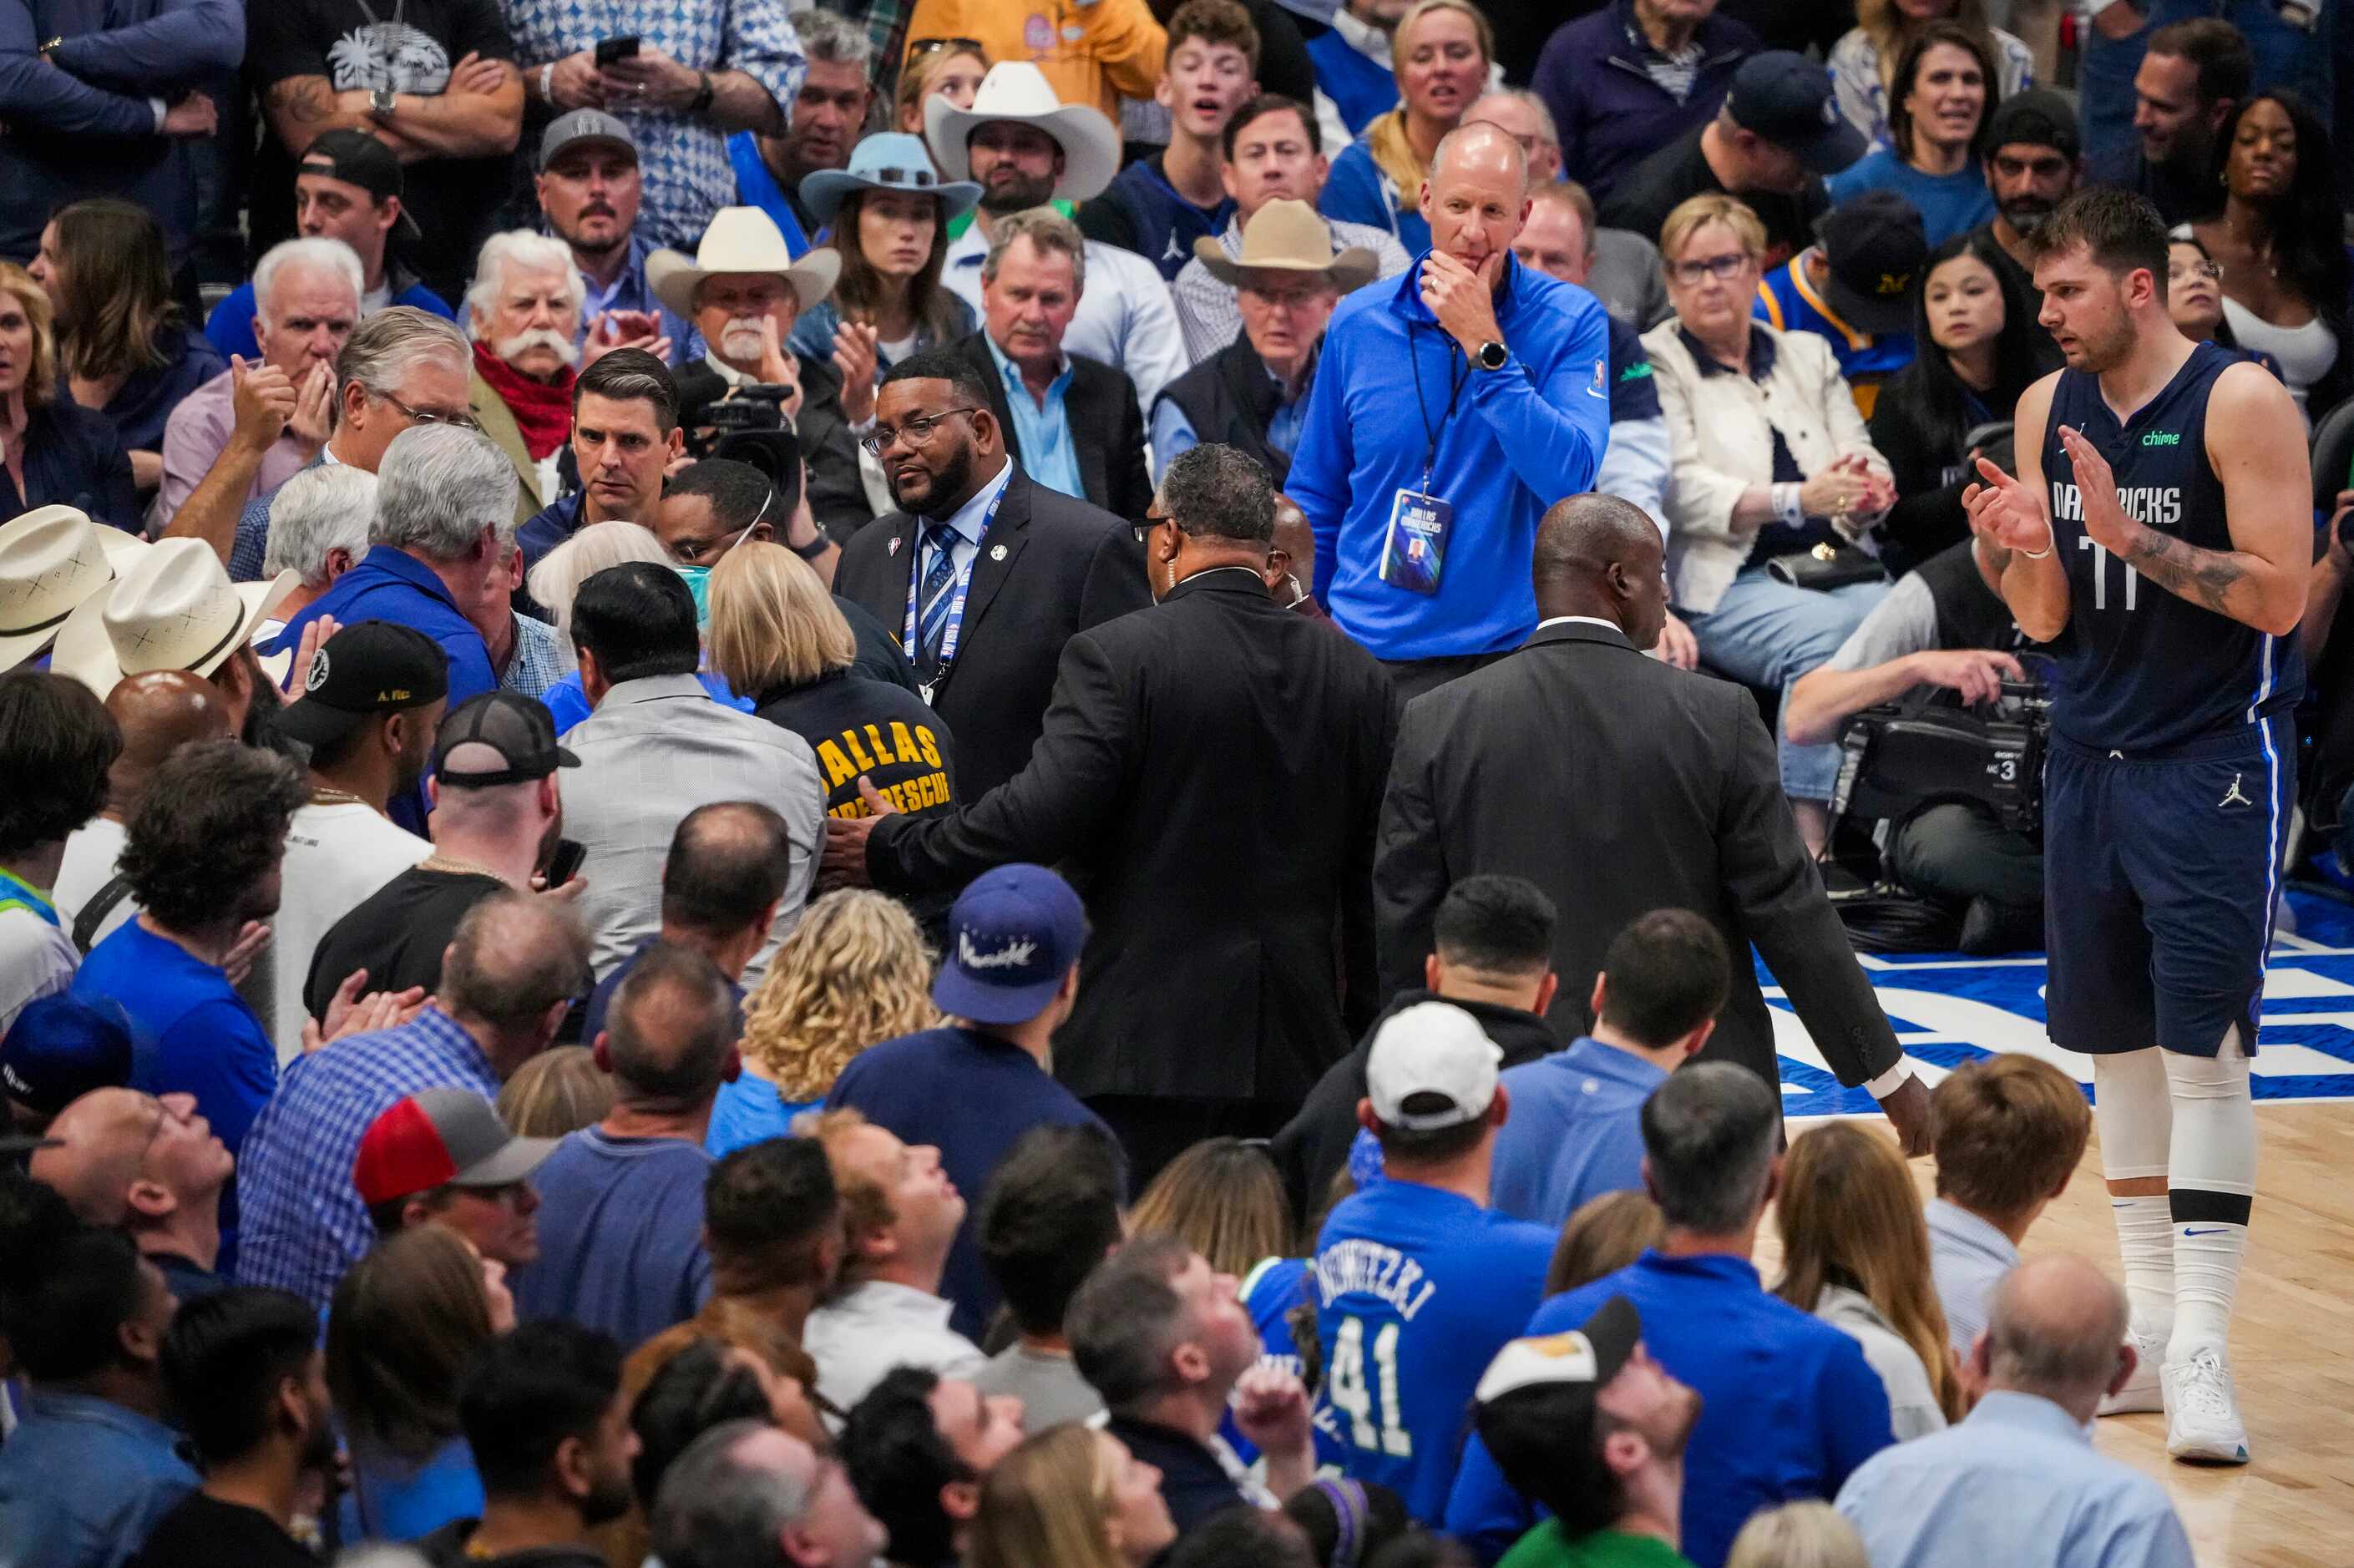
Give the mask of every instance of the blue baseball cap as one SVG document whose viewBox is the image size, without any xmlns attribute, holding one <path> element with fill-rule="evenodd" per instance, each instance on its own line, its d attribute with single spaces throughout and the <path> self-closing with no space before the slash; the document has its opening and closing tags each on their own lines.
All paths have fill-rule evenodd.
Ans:
<svg viewBox="0 0 2354 1568">
<path fill-rule="evenodd" d="M 950 910 L 949 949 L 932 991 L 932 1000 L 945 1012 L 990 1025 L 1026 1022 L 1046 1010 L 1078 957 L 1086 937 L 1085 913 L 1077 895 L 1061 876 L 1042 865 L 1016 863 L 996 868 L 971 881 Z"/>
<path fill-rule="evenodd" d="M 92 1002 L 65 991 L 26 1004 L 0 1043 L 0 1091 L 40 1118 L 53 1117 L 83 1095 L 95 1089 L 127 1086 L 133 1069 L 133 1046 L 128 1019 L 119 1005 L 110 1001 Z"/>
</svg>

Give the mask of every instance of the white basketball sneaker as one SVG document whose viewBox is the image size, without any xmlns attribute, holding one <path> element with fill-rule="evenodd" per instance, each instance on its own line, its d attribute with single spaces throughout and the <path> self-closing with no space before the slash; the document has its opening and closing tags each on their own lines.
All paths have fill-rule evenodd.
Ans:
<svg viewBox="0 0 2354 1568">
<path fill-rule="evenodd" d="M 2250 1460 L 2246 1432 L 2238 1410 L 2231 1372 L 2219 1349 L 2206 1348 L 2196 1352 L 2187 1360 L 2165 1364 L 2161 1376 L 2164 1399 L 2168 1414 L 2168 1452 L 2174 1458 L 2229 1464 L 2245 1464 Z"/>
<path fill-rule="evenodd" d="M 2103 1397 L 2096 1414 L 2101 1416 L 2164 1410 L 2160 1368 L 2166 1348 L 2164 1336 L 2147 1335 L 2137 1330 L 2129 1330 L 2127 1340 L 2137 1353 L 2137 1367 L 2130 1380 L 2115 1393 Z"/>
</svg>

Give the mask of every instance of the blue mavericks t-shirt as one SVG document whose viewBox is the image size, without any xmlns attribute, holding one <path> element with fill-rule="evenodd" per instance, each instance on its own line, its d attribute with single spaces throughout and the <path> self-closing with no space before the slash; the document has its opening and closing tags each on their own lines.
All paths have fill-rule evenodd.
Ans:
<svg viewBox="0 0 2354 1568">
<path fill-rule="evenodd" d="M 1468 1425 L 1468 1407 L 1479 1380 L 1500 1348 L 1521 1334 L 1541 1301 L 1555 1236 L 1545 1228 L 1513 1220 L 1441 1189 L 1393 1179 L 1354 1194 L 1334 1208 L 1320 1237 L 1310 1272 L 1325 1373 L 1316 1415 L 1337 1428 L 1345 1475 L 1400 1492 L 1413 1518 L 1434 1526 L 1442 1520 Z"/>
<path fill-rule="evenodd" d="M 593 1127 L 568 1135 L 531 1179 L 542 1202 L 538 1215 L 539 1257 L 520 1274 L 514 1291 L 519 1319 L 563 1318 L 606 1332 L 628 1348 L 696 1315 L 711 1295 L 711 1267 L 701 1240 L 705 1183 L 714 1160 L 700 1144 L 676 1139 L 616 1139 Z"/>
</svg>

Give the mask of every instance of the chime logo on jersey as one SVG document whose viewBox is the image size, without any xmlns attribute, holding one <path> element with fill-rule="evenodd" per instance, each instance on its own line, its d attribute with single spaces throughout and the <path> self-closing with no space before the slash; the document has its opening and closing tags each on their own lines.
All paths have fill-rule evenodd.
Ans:
<svg viewBox="0 0 2354 1568">
<path fill-rule="evenodd" d="M 2124 488 L 2117 493 L 2121 507 L 2129 518 L 2153 527 L 2172 527 L 2179 523 L 2183 514 L 2180 486 L 2139 486 Z M 2054 480 L 2051 485 L 2053 518 L 2082 523 L 2084 517 L 2081 492 L 2076 484 Z"/>
</svg>

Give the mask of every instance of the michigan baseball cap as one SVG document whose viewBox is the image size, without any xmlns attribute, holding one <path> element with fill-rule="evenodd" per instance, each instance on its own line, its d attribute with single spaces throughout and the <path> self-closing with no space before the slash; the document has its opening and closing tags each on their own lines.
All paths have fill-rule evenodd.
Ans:
<svg viewBox="0 0 2354 1568">
<path fill-rule="evenodd" d="M 298 173 L 322 175 L 361 187 L 379 201 L 404 197 L 406 177 L 398 158 L 389 146 L 366 131 L 346 128 L 325 131 L 313 139 L 298 161 Z M 405 206 L 396 228 L 404 240 L 415 240 L 421 233 Z"/>
<path fill-rule="evenodd" d="M 1443 1001 L 1423 1001 L 1404 1008 L 1383 1022 L 1375 1032 L 1365 1071 L 1369 1097 L 1375 1117 L 1388 1128 L 1408 1131 L 1428 1131 L 1461 1125 L 1484 1114 L 1493 1100 L 1503 1054 L 1468 1012 Z"/>
<path fill-rule="evenodd" d="M 1841 171 L 1862 155 L 1868 143 L 1840 113 L 1829 71 L 1807 57 L 1790 50 L 1768 50 L 1751 56 L 1736 69 L 1725 103 L 1735 124 L 1792 152 L 1814 175 L 1826 175 Z"/>
<path fill-rule="evenodd" d="M 1629 1361 L 1643 1335 L 1637 1308 L 1624 1296 L 1613 1295 L 1575 1331 L 1511 1340 L 1498 1352 L 1475 1387 L 1474 1403 L 1483 1415 L 1493 1403 L 1527 1390 L 1546 1390 L 1548 1425 L 1556 1415 L 1566 1427 L 1559 1432 L 1559 1446 L 1564 1453 L 1585 1453 L 1591 1448 L 1597 1396 Z"/>
<path fill-rule="evenodd" d="M 2066 98 L 2048 89 L 2031 89 L 2003 99 L 1990 118 L 1986 145 L 1989 154 L 2008 143 L 2049 146 L 2072 160 L 2079 155 L 2081 145 L 2078 118 Z"/>
<path fill-rule="evenodd" d="M 1912 325 L 1912 296 L 1929 251 L 1922 216 L 1910 201 L 1893 189 L 1875 188 L 1861 192 L 1819 217 L 1815 228 L 1829 273 L 1825 293 L 1841 319 L 1859 331 L 1874 335 L 1907 333 Z"/>
<path fill-rule="evenodd" d="M 122 1007 L 110 1000 L 92 1001 L 63 991 L 37 1000 L 24 1006 L 0 1043 L 0 1091 L 40 1118 L 54 1117 L 79 1097 L 95 1089 L 127 1086 L 133 1069 L 133 1043 L 128 1018 Z"/>
<path fill-rule="evenodd" d="M 626 124 L 615 117 L 591 107 L 567 111 L 549 124 L 543 138 L 536 169 L 544 173 L 560 154 L 577 145 L 611 145 L 628 154 L 633 163 L 639 159 L 639 150 Z"/>
<path fill-rule="evenodd" d="M 304 675 L 302 694 L 281 712 L 279 727 L 291 737 L 315 747 L 335 740 L 375 715 L 427 707 L 447 695 L 447 655 L 432 639 L 409 627 L 378 620 L 344 626 L 317 649 Z"/>
<path fill-rule="evenodd" d="M 433 770 L 443 788 L 488 788 L 546 778 L 559 768 L 579 767 L 579 758 L 558 744 L 551 714 L 538 700 L 498 690 L 474 696 L 446 715 L 436 736 Z M 452 754 L 466 747 L 484 747 L 496 756 L 502 766 L 488 768 L 479 756 L 466 758 L 470 766 L 452 771 L 449 760 Z"/>
<path fill-rule="evenodd" d="M 517 1137 L 505 1126 L 490 1102 L 472 1090 L 448 1087 L 422 1090 L 388 1107 L 370 1124 L 359 1145 L 354 1169 L 355 1182 L 364 1202 L 370 1207 L 442 1186 L 489 1188 L 511 1185 L 530 1176 L 555 1151 L 558 1139 Z"/>
<path fill-rule="evenodd" d="M 1037 864 L 1014 863 L 987 872 L 968 885 L 949 911 L 948 952 L 931 991 L 935 1003 L 948 1013 L 988 1024 L 1013 1024 L 1034 1018 L 1051 1003 L 1085 943 L 1086 922 L 1079 896 L 1058 874 Z"/>
</svg>

